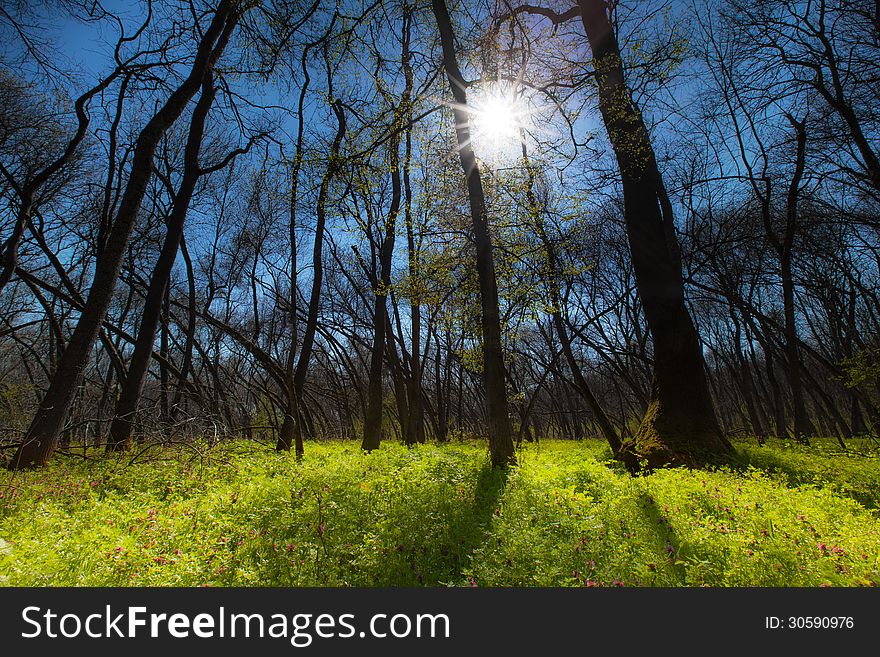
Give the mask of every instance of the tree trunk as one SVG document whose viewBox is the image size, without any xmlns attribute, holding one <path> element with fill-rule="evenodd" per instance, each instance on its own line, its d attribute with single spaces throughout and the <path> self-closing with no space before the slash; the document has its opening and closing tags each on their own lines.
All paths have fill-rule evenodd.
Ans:
<svg viewBox="0 0 880 657">
<path fill-rule="evenodd" d="M 195 297 L 196 297 L 194 269 L 186 246 L 185 235 L 181 235 L 180 249 L 187 273 L 188 294 L 187 305 L 187 325 L 184 349 L 184 359 L 180 371 L 179 381 L 171 404 L 169 421 L 173 424 L 177 420 L 187 379 L 192 365 L 194 343 L 195 339 L 196 319 Z"/>
<path fill-rule="evenodd" d="M 755 400 L 755 395 L 754 384 L 748 363 L 737 346 L 737 356 L 739 363 L 739 378 L 741 382 L 741 390 L 751 426 L 759 444 L 763 445 L 766 442 L 767 432 L 761 420 Z"/>
<path fill-rule="evenodd" d="M 398 355 L 389 314 L 386 311 L 386 329 L 385 333 L 386 345 L 386 353 L 388 360 L 388 369 L 391 377 L 399 419 L 401 438 L 408 447 L 414 445 L 410 429 L 411 413 L 409 406 L 409 395 L 403 363 Z"/>
<path fill-rule="evenodd" d="M 131 447 L 134 422 L 149 368 L 157 329 L 159 325 L 163 302 L 167 293 L 171 271 L 180 247 L 186 217 L 196 185 L 200 176 L 199 157 L 207 116 L 214 99 L 215 93 L 212 75 L 208 72 L 204 78 L 201 95 L 192 116 L 185 152 L 184 173 L 175 197 L 173 208 L 167 222 L 167 230 L 162 249 L 151 276 L 133 353 L 127 376 L 118 399 L 107 445 L 107 452 L 125 450 Z M 164 396 L 168 393 L 164 384 L 160 393 Z"/>
<path fill-rule="evenodd" d="M 785 345 L 787 370 L 792 401 L 793 425 L 793 439 L 802 444 L 809 444 L 809 437 L 814 431 L 807 413 L 804 398 L 800 359 L 797 340 L 797 332 L 794 305 L 794 288 L 792 279 L 791 260 L 790 255 L 783 258 L 781 264 L 785 329 Z"/>
<path fill-rule="evenodd" d="M 459 158 L 466 180 L 476 248 L 476 264 L 480 289 L 483 350 L 483 375 L 489 423 L 489 446 L 492 466 L 503 467 L 515 461 L 511 424 L 509 418 L 499 305 L 491 237 L 481 176 L 471 142 L 465 83 L 457 63 L 453 30 L 445 0 L 432 0 L 433 12 L 438 25 L 443 53 L 443 64 L 455 101 L 454 112 Z"/>
<path fill-rule="evenodd" d="M 441 352 L 439 336 L 435 331 L 435 355 L 434 370 L 435 384 L 437 392 L 437 433 L 436 440 L 442 443 L 447 441 L 449 428 L 449 387 L 451 371 L 451 364 L 448 349 L 444 358 L 442 378 L 441 375 Z"/>
<path fill-rule="evenodd" d="M 24 233 L 25 227 L 30 216 L 33 204 L 33 200 L 29 191 L 23 190 L 21 194 L 20 204 L 12 232 L 0 249 L 0 293 L 12 278 L 18 263 L 19 246 Z"/>
<path fill-rule="evenodd" d="M 858 397 L 854 394 L 850 392 L 849 396 L 850 400 L 850 415 L 851 421 L 850 423 L 853 435 L 860 436 L 868 433 L 868 428 L 861 407 Z"/>
<path fill-rule="evenodd" d="M 781 440 L 785 440 L 788 436 L 786 416 L 785 412 L 786 408 L 785 400 L 779 383 L 776 377 L 773 362 L 774 358 L 769 352 L 765 350 L 765 361 L 769 384 L 771 388 L 775 429 L 776 437 Z"/>
<path fill-rule="evenodd" d="M 297 395 L 295 376 L 296 353 L 298 340 L 298 272 L 297 207 L 299 196 L 299 176 L 303 158 L 304 144 L 305 100 L 311 80 L 307 63 L 310 47 L 305 47 L 301 55 L 300 62 L 303 74 L 303 80 L 300 89 L 297 112 L 297 137 L 294 157 L 291 168 L 291 189 L 289 211 L 288 237 L 290 250 L 290 283 L 289 302 L 290 344 L 285 365 L 284 381 L 285 393 L 284 418 L 277 437 L 276 451 L 289 451 L 291 445 L 295 445 L 295 453 L 299 459 L 305 454 L 300 423 L 299 402 Z"/>
<path fill-rule="evenodd" d="M 366 451 L 371 451 L 379 447 L 382 437 L 382 420 L 383 392 L 382 385 L 386 327 L 387 323 L 387 298 L 390 286 L 391 269 L 396 230 L 397 216 L 400 208 L 402 191 L 399 161 L 399 143 L 396 137 L 391 140 L 389 154 L 392 185 L 392 197 L 388 215 L 385 221 L 384 232 L 379 261 L 380 273 L 376 285 L 373 315 L 373 336 L 368 385 L 368 402 L 364 425 L 362 448 Z M 405 418 L 401 417 L 401 423 L 406 422 Z"/>
<path fill-rule="evenodd" d="M 199 45 L 195 60 L 188 76 L 147 124 L 137 139 L 128 182 L 101 259 L 98 263 L 84 309 L 47 391 L 22 443 L 8 466 L 15 469 L 45 465 L 52 456 L 75 394 L 80 385 L 102 322 L 109 307 L 135 221 L 152 175 L 153 156 L 160 140 L 181 114 L 224 49 L 239 18 L 237 0 L 222 0 Z"/>
<path fill-rule="evenodd" d="M 651 400 L 632 445 L 625 446 L 652 467 L 667 465 L 697 465 L 716 460 L 732 452 L 732 447 L 722 434 L 715 413 L 705 373 L 701 347 L 695 327 L 685 305 L 681 267 L 671 208 L 659 172 L 648 132 L 626 84 L 617 40 L 602 0 L 579 0 L 581 16 L 594 59 L 600 111 L 618 163 L 623 185 L 625 221 L 637 287 L 648 327 L 653 338 L 654 368 Z"/>
<path fill-rule="evenodd" d="M 797 224 L 798 212 L 797 208 L 800 182 L 804 172 L 806 139 L 804 124 L 791 120 L 797 135 L 797 150 L 795 171 L 789 186 L 786 211 L 786 228 L 783 241 L 774 240 L 779 254 L 783 296 L 785 345 L 789 382 L 792 398 L 793 424 L 793 436 L 796 441 L 803 444 L 809 444 L 808 436 L 815 432 L 809 420 L 804 400 L 795 311 L 793 271 L 792 270 L 793 245 Z"/>
<path fill-rule="evenodd" d="M 405 91 L 406 104 L 404 118 L 406 123 L 403 170 L 403 180 L 405 204 L 404 209 L 408 251 L 408 272 L 410 277 L 411 289 L 410 305 L 411 309 L 411 338 L 409 394 L 409 420 L 407 424 L 407 443 L 412 444 L 425 442 L 424 412 L 422 384 L 422 365 L 420 360 L 421 340 L 421 314 L 419 294 L 421 289 L 418 267 L 418 255 L 416 248 L 412 208 L 412 193 L 410 173 L 412 156 L 412 105 L 409 100 L 413 84 L 413 75 L 410 59 L 411 7 L 405 5 L 404 23 L 402 39 L 403 51 L 402 62 L 405 80 Z"/>
<path fill-rule="evenodd" d="M 340 148 L 346 129 L 346 118 L 341 102 L 335 99 L 331 106 L 337 120 L 337 130 L 333 140 L 328 158 L 328 166 L 321 183 L 316 206 L 316 222 L 312 258 L 313 277 L 303 341 L 294 374 L 292 392 L 288 398 L 288 406 L 276 446 L 277 451 L 290 451 L 291 444 L 295 444 L 296 453 L 302 455 L 304 450 L 303 441 L 303 418 L 308 416 L 303 405 L 303 392 L 317 328 L 321 291 L 323 280 L 323 244 L 326 221 L 326 205 L 331 182 L 340 168 Z M 311 422 L 307 421 L 307 427 L 311 427 Z M 308 431 L 313 434 L 313 426 Z"/>
<path fill-rule="evenodd" d="M 170 290 L 168 285 L 166 285 L 162 305 L 162 313 L 160 321 L 160 353 L 161 359 L 159 363 L 160 397 L 160 420 L 163 427 L 167 427 L 170 419 L 168 393 L 169 395 L 169 374 L 167 365 L 168 361 L 170 344 L 169 345 L 170 322 Z"/>
</svg>

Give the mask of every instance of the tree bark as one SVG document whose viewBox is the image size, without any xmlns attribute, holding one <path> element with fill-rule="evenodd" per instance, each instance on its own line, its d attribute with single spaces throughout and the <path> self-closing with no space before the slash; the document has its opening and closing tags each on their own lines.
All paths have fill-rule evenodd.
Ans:
<svg viewBox="0 0 880 657">
<path fill-rule="evenodd" d="M 320 186 L 316 207 L 316 222 L 312 258 L 313 278 L 302 345 L 293 378 L 293 394 L 289 396 L 289 403 L 276 445 L 276 451 L 289 451 L 293 443 L 298 456 L 304 453 L 303 437 L 303 424 L 311 434 L 314 430 L 310 418 L 302 403 L 304 387 L 316 335 L 323 277 L 323 243 L 326 224 L 326 204 L 332 182 L 340 168 L 340 149 L 346 128 L 346 119 L 341 101 L 335 99 L 331 106 L 337 121 L 337 127 L 328 158 L 328 166 Z"/>
<path fill-rule="evenodd" d="M 699 465 L 716 460 L 732 452 L 732 447 L 721 432 L 714 409 L 705 372 L 702 352 L 696 329 L 686 307 L 678 246 L 674 232 L 672 210 L 664 188 L 646 126 L 626 84 L 618 43 L 603 0 L 579 0 L 582 21 L 593 54 L 600 112 L 616 157 L 623 184 L 624 216 L 637 287 L 648 327 L 653 338 L 654 368 L 651 400 L 632 445 L 624 446 L 645 461 L 649 468 L 665 465 Z"/>
<path fill-rule="evenodd" d="M 180 247 L 186 218 L 194 191 L 201 174 L 199 158 L 207 117 L 215 96 L 213 77 L 209 71 L 204 77 L 201 96 L 193 112 L 185 151 L 183 176 L 175 197 L 173 208 L 167 222 L 167 231 L 160 254 L 152 272 L 134 349 L 125 383 L 120 391 L 106 448 L 108 452 L 125 450 L 131 447 L 134 422 L 148 372 L 164 299 L 168 289 L 170 275 Z M 166 396 L 167 392 L 163 387 L 161 394 Z"/>
<path fill-rule="evenodd" d="M 187 77 L 146 125 L 137 139 L 128 182 L 101 258 L 97 265 L 85 307 L 37 412 L 20 446 L 10 462 L 9 469 L 18 469 L 45 465 L 53 454 L 76 392 L 79 387 L 101 325 L 109 307 L 133 227 L 152 176 L 153 157 L 159 141 L 178 118 L 201 84 L 204 77 L 222 53 L 239 18 L 238 0 L 221 0 L 209 26 L 199 44 L 195 60 Z"/>
<path fill-rule="evenodd" d="M 453 29 L 445 0 L 432 0 L 432 9 L 438 25 L 443 53 L 443 64 L 456 104 L 453 106 L 460 163 L 465 174 L 476 248 L 476 264 L 480 289 L 483 350 L 483 375 L 489 423 L 489 447 L 492 466 L 503 467 L 515 461 L 511 424 L 509 418 L 499 305 L 491 238 L 481 176 L 471 142 L 465 82 L 458 66 L 455 50 Z"/>
</svg>

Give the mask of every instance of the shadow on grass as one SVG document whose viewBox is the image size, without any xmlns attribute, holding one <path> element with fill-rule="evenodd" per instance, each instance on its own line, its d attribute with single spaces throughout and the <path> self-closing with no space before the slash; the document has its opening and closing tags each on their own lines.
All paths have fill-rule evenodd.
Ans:
<svg viewBox="0 0 880 657">
<path fill-rule="evenodd" d="M 838 490 L 841 494 L 853 499 L 869 509 L 880 509 L 880 489 L 875 487 L 869 490 L 861 490 L 857 485 L 842 485 L 850 482 L 843 482 L 826 471 L 814 468 L 805 468 L 782 458 L 770 448 L 763 448 L 753 451 L 738 449 L 737 454 L 743 465 L 738 469 L 744 471 L 750 467 L 761 470 L 769 474 L 781 476 L 789 486 L 809 485 L 819 483 L 838 485 Z"/>
<path fill-rule="evenodd" d="M 470 564 L 473 551 L 483 544 L 507 483 L 509 470 L 493 468 L 487 464 L 479 469 L 472 488 L 461 490 L 463 498 L 456 499 L 417 497 L 411 506 L 394 509 L 395 526 L 389 527 L 378 536 L 381 547 L 371 568 L 363 572 L 366 586 L 427 586 L 466 585 L 462 572 Z"/>
<path fill-rule="evenodd" d="M 653 497 L 646 493 L 639 493 L 637 506 L 644 518 L 646 525 L 650 527 L 655 536 L 661 558 L 682 585 L 686 584 L 686 573 L 684 565 L 677 562 L 680 555 L 680 542 L 674 529 L 669 520 L 657 505 Z"/>
<path fill-rule="evenodd" d="M 415 585 L 461 584 L 462 570 L 469 565 L 472 554 L 484 541 L 507 483 L 509 470 L 484 465 L 480 470 L 474 486 L 473 497 L 468 503 L 456 507 L 443 506 L 446 512 L 439 527 L 430 534 L 442 540 L 436 543 L 422 546 L 424 565 L 434 564 L 429 573 L 416 573 Z M 411 568 L 417 569 L 418 561 L 410 564 Z"/>
<path fill-rule="evenodd" d="M 473 551 L 483 544 L 507 483 L 509 471 L 487 465 L 472 471 L 474 476 L 454 483 L 440 474 L 412 480 L 384 491 L 352 497 L 339 487 L 322 491 L 321 515 L 316 513 L 315 504 L 307 504 L 306 524 L 283 519 L 277 506 L 270 507 L 251 522 L 262 530 L 252 546 L 251 559 L 257 562 L 264 586 L 338 586 L 403 587 L 467 585 L 463 573 L 470 563 Z M 286 554 L 275 547 L 294 544 L 292 552 Z M 313 490 L 307 496 L 316 496 Z"/>
</svg>

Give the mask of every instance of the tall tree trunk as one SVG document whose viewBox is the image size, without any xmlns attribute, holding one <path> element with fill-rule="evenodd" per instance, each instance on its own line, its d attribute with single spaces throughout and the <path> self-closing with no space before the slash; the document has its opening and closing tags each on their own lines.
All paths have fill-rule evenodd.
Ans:
<svg viewBox="0 0 880 657">
<path fill-rule="evenodd" d="M 411 193 L 409 175 L 409 166 L 411 147 L 411 136 L 407 131 L 406 140 L 406 150 L 404 170 L 404 182 L 406 205 L 405 209 L 409 260 L 409 271 L 411 286 L 415 286 L 410 299 L 411 317 L 410 329 L 411 333 L 410 374 L 408 395 L 410 416 L 408 424 L 408 440 L 410 444 L 422 443 L 426 441 L 422 380 L 423 376 L 421 356 L 421 312 L 419 296 L 420 284 L 412 221 L 411 202 Z"/>
<path fill-rule="evenodd" d="M 167 427 L 170 418 L 168 394 L 169 394 L 169 374 L 167 365 L 168 361 L 169 351 L 170 313 L 170 286 L 166 283 L 162 304 L 162 311 L 160 323 L 160 353 L 161 359 L 159 363 L 160 395 L 160 419 L 163 427 Z"/>
<path fill-rule="evenodd" d="M 435 350 L 434 373 L 437 396 L 437 432 L 436 441 L 443 443 L 448 439 L 449 423 L 449 388 L 451 372 L 451 361 L 449 357 L 448 347 L 445 355 L 441 375 L 441 348 L 439 334 L 435 329 L 434 335 L 435 341 Z"/>
<path fill-rule="evenodd" d="M 731 453 L 733 448 L 721 432 L 715 413 L 705 372 L 701 347 L 695 327 L 686 307 L 678 246 L 674 231 L 672 211 L 657 165 L 647 128 L 626 84 L 618 43 L 603 0 L 579 0 L 582 21 L 593 55 L 600 110 L 621 174 L 624 198 L 624 215 L 637 287 L 648 327 L 653 338 L 654 368 L 651 400 L 635 438 L 635 445 L 626 446 L 653 467 L 669 464 L 699 465 Z"/>
<path fill-rule="evenodd" d="M 331 106 L 337 121 L 337 128 L 328 157 L 328 166 L 321 183 L 316 206 L 316 222 L 312 256 L 312 264 L 313 278 L 303 339 L 293 378 L 292 395 L 289 395 L 289 403 L 276 446 L 277 451 L 289 451 L 293 442 L 297 454 L 302 455 L 304 451 L 303 438 L 303 419 L 306 419 L 305 426 L 310 434 L 314 431 L 307 409 L 303 405 L 303 391 L 316 335 L 323 277 L 323 243 L 326 224 L 326 206 L 331 184 L 340 168 L 340 149 L 346 128 L 346 117 L 340 100 L 334 100 Z"/>
<path fill-rule="evenodd" d="M 386 311 L 386 329 L 385 334 L 389 373 L 391 377 L 394 390 L 395 400 L 398 412 L 402 440 L 408 446 L 413 446 L 410 430 L 411 412 L 409 406 L 409 391 L 407 385 L 403 363 L 398 355 L 389 314 Z"/>
<path fill-rule="evenodd" d="M 798 223 L 798 200 L 800 184 L 804 172 L 805 162 L 806 133 L 804 123 L 790 120 L 796 131 L 797 146 L 795 170 L 790 183 L 787 197 L 785 234 L 782 241 L 772 239 L 779 254 L 783 296 L 785 347 L 790 390 L 792 395 L 793 429 L 794 439 L 803 444 L 809 444 L 809 437 L 814 431 L 807 413 L 804 398 L 795 311 L 794 288 L 792 265 L 794 237 Z"/>
<path fill-rule="evenodd" d="M 305 101 L 310 82 L 310 76 L 307 62 L 309 47 L 303 49 L 300 61 L 304 79 L 300 87 L 297 116 L 297 137 L 294 157 L 291 168 L 291 193 L 289 211 L 288 237 L 290 250 L 290 271 L 289 318 L 291 338 L 285 366 L 284 384 L 285 390 L 284 418 L 278 434 L 276 445 L 276 451 L 289 451 L 291 444 L 295 444 L 295 452 L 300 459 L 304 453 L 304 448 L 300 423 L 299 401 L 297 397 L 295 379 L 295 368 L 298 338 L 298 279 L 297 210 L 300 171 L 303 159 L 304 145 Z"/>
<path fill-rule="evenodd" d="M 373 314 L 373 335 L 368 384 L 368 399 L 362 443 L 362 450 L 371 451 L 379 447 L 382 437 L 382 424 L 383 392 L 382 385 L 387 323 L 387 298 L 390 287 L 391 269 L 396 230 L 397 217 L 401 204 L 402 189 L 399 156 L 399 139 L 393 136 L 389 148 L 389 155 L 392 186 L 392 196 L 388 215 L 385 220 L 383 240 L 381 246 L 379 261 L 380 270 L 378 280 L 374 281 L 376 287 Z M 401 417 L 401 424 L 406 423 L 406 418 Z"/>
<path fill-rule="evenodd" d="M 239 2 L 235 0 L 221 0 L 209 26 L 199 44 L 195 59 L 188 76 L 147 124 L 137 139 L 128 182 L 101 258 L 97 265 L 85 307 L 37 412 L 21 444 L 8 466 L 13 469 L 46 465 L 54 451 L 76 392 L 80 385 L 102 322 L 109 307 L 135 221 L 152 175 L 153 156 L 160 140 L 181 114 L 223 51 L 239 18 Z"/>
<path fill-rule="evenodd" d="M 785 339 L 786 365 L 792 401 L 793 427 L 793 439 L 802 444 L 809 444 L 809 437 L 814 431 L 808 416 L 804 398 L 800 359 L 798 346 L 794 304 L 794 289 L 791 266 L 791 257 L 788 253 L 781 261 L 784 318 L 785 324 Z"/>
<path fill-rule="evenodd" d="M 409 420 L 407 424 L 408 435 L 407 442 L 412 444 L 425 442 L 424 410 L 422 385 L 421 342 L 421 313 L 419 296 L 421 287 L 412 210 L 412 193 L 410 173 L 412 156 L 412 105 L 409 100 L 413 84 L 413 74 L 410 59 L 411 17 L 412 7 L 406 2 L 404 8 L 404 22 L 402 38 L 403 53 L 402 62 L 405 80 L 405 91 L 406 103 L 404 117 L 406 123 L 403 166 L 404 208 L 408 253 L 408 270 L 411 288 L 410 306 L 411 310 L 411 338 L 409 394 Z"/>
<path fill-rule="evenodd" d="M 201 174 L 199 163 L 199 156 L 207 118 L 215 96 L 213 76 L 208 72 L 204 77 L 201 96 L 193 112 L 185 151 L 183 176 L 175 196 L 173 208 L 167 222 L 166 234 L 160 254 L 152 272 L 127 377 L 119 395 L 106 448 L 108 452 L 128 449 L 131 445 L 135 417 L 151 362 L 153 346 L 161 317 L 163 301 L 167 293 L 171 271 L 179 251 L 186 218 L 194 191 Z M 161 394 L 166 396 L 167 392 L 163 387 Z"/>
<path fill-rule="evenodd" d="M 303 77 L 303 82 L 300 88 L 297 116 L 297 133 L 296 148 L 291 170 L 291 196 L 290 201 L 288 234 L 290 250 L 290 277 L 289 318 L 291 337 L 285 367 L 285 399 L 284 418 L 278 434 L 276 445 L 276 451 L 288 451 L 293 443 L 297 457 L 301 458 L 304 454 L 301 422 L 300 401 L 297 395 L 295 368 L 298 338 L 298 286 L 297 207 L 299 196 L 299 175 L 303 159 L 304 147 L 305 102 L 311 79 L 307 63 L 309 50 L 314 43 L 304 48 L 300 60 Z"/>
<path fill-rule="evenodd" d="M 173 424 L 177 419 L 180 409 L 180 405 L 183 400 L 183 395 L 189 373 L 192 367 L 193 351 L 195 338 L 196 318 L 195 298 L 196 294 L 194 271 L 186 244 L 185 235 L 181 234 L 180 247 L 181 254 L 186 268 L 188 289 L 187 310 L 187 324 L 184 348 L 184 359 L 181 367 L 179 380 L 170 409 L 170 416 L 169 421 Z"/>
<path fill-rule="evenodd" d="M 466 180 L 476 248 L 476 264 L 480 289 L 483 350 L 483 375 L 489 421 L 489 446 L 492 465 L 503 467 L 515 461 L 511 424 L 509 418 L 499 305 L 493 253 L 483 186 L 475 154 L 472 148 L 465 85 L 455 54 L 454 33 L 445 0 L 432 0 L 432 9 L 438 25 L 443 53 L 443 65 L 456 103 L 453 107 L 459 156 Z"/>
</svg>

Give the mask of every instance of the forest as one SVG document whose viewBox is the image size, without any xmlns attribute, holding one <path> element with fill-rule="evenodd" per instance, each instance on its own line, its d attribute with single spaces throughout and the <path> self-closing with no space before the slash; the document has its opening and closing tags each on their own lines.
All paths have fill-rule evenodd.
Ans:
<svg viewBox="0 0 880 657">
<path fill-rule="evenodd" d="M 875 586 L 880 579 L 880 3 L 858 0 L 423 0 L 5 0 L 0 12 L 0 466 L 0 585 L 561 586 Z"/>
</svg>

